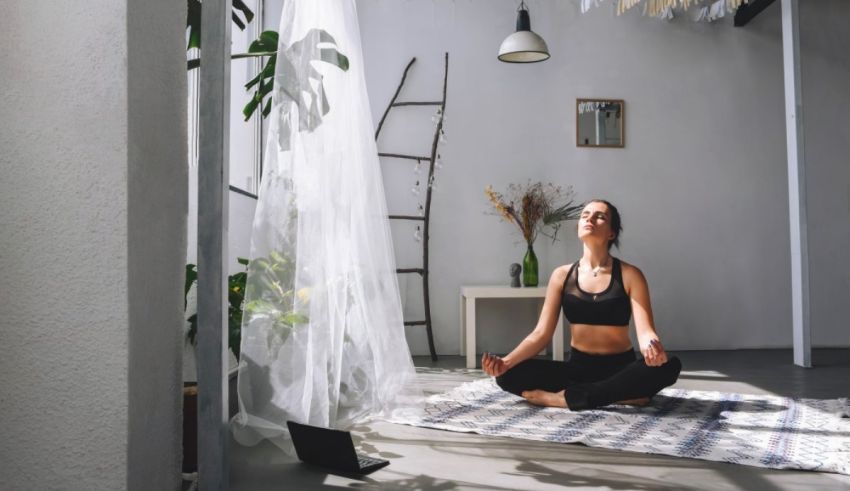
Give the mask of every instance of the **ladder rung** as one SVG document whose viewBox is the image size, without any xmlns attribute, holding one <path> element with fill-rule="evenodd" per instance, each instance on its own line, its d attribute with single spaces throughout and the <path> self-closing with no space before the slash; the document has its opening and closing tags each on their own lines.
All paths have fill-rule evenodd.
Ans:
<svg viewBox="0 0 850 491">
<path fill-rule="evenodd" d="M 389 215 L 389 219 L 410 220 L 417 220 L 424 221 L 425 218 L 421 216 L 398 215 Z"/>
<path fill-rule="evenodd" d="M 421 275 L 425 273 L 423 268 L 399 268 L 395 271 L 398 273 L 416 273 Z"/>
<path fill-rule="evenodd" d="M 406 102 L 396 102 L 391 105 L 395 107 L 402 106 L 441 106 L 443 103 L 440 101 L 408 101 Z"/>
<path fill-rule="evenodd" d="M 388 153 L 379 153 L 378 155 L 381 157 L 387 157 L 405 159 L 417 160 L 424 161 L 431 161 L 430 157 L 417 156 L 411 155 L 400 154 Z"/>
<path fill-rule="evenodd" d="M 427 323 L 427 321 L 406 321 L 405 320 L 404 325 L 407 326 L 426 325 Z"/>
</svg>

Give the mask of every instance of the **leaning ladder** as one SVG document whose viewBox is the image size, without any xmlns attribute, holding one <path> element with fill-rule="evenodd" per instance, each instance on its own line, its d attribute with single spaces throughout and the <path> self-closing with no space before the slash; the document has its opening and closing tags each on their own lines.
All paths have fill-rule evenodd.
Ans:
<svg viewBox="0 0 850 491">
<path fill-rule="evenodd" d="M 404 326 L 414 326 L 425 325 L 432 362 L 437 360 L 437 355 L 434 347 L 429 292 L 429 233 L 430 211 L 435 170 L 435 164 L 438 154 L 438 150 L 445 112 L 448 68 L 448 53 L 445 53 L 444 75 L 442 97 L 441 101 L 397 101 L 409 71 L 416 59 L 412 58 L 404 70 L 400 83 L 394 95 L 386 109 L 378 125 L 375 135 L 377 141 L 384 123 L 391 109 L 403 106 L 439 106 L 439 111 L 431 148 L 430 156 L 422 156 L 388 153 L 379 153 L 379 157 L 424 161 L 429 163 L 425 201 L 423 216 L 399 215 L 389 215 L 389 219 L 423 221 L 423 226 L 422 242 L 423 246 L 422 268 L 398 268 L 396 273 L 405 274 L 418 274 L 422 277 L 423 285 L 424 306 L 425 320 L 405 321 Z"/>
</svg>

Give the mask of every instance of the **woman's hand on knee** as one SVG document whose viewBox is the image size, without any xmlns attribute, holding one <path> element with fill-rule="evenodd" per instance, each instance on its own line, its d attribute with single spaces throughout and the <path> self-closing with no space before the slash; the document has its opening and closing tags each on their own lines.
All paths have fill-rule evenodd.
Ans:
<svg viewBox="0 0 850 491">
<path fill-rule="evenodd" d="M 642 350 L 645 362 L 649 366 L 660 366 L 668 362 L 668 358 L 665 349 L 658 339 L 653 338 L 646 347 Z"/>
<path fill-rule="evenodd" d="M 501 357 L 485 352 L 482 357 L 481 364 L 483 371 L 489 375 L 496 377 L 500 376 L 508 370 L 508 366 Z"/>
</svg>

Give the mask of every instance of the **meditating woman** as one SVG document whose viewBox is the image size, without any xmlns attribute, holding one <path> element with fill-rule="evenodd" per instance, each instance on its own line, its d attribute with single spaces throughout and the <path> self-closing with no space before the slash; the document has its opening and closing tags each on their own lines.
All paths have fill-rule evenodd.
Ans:
<svg viewBox="0 0 850 491">
<path fill-rule="evenodd" d="M 557 268 L 550 277 L 543 308 L 537 326 L 516 348 L 503 358 L 485 352 L 482 361 L 483 371 L 496 378 L 497 383 L 502 389 L 526 398 L 531 404 L 577 410 L 596 408 L 615 403 L 645 406 L 658 391 L 675 383 L 681 370 L 681 363 L 677 357 L 667 355 L 654 326 L 647 283 L 640 269 L 610 256 L 611 246 L 618 245 L 621 229 L 620 216 L 616 208 L 606 200 L 592 200 L 583 208 L 578 225 L 578 237 L 583 243 L 584 255 L 575 263 Z M 570 321 L 571 347 L 569 359 L 564 362 L 532 358 L 551 342 L 562 306 L 566 318 Z M 629 335 L 629 320 L 634 313 L 637 339 L 643 358 L 637 359 Z"/>
</svg>

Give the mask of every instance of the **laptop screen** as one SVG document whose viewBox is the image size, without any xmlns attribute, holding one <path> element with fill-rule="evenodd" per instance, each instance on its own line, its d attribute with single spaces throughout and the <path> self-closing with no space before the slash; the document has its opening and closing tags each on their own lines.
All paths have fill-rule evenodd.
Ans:
<svg viewBox="0 0 850 491">
<path fill-rule="evenodd" d="M 349 432 L 318 427 L 288 421 L 287 424 L 299 459 L 305 462 L 340 469 L 355 471 L 359 469 L 358 461 L 351 437 Z"/>
</svg>

